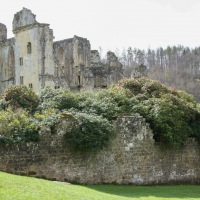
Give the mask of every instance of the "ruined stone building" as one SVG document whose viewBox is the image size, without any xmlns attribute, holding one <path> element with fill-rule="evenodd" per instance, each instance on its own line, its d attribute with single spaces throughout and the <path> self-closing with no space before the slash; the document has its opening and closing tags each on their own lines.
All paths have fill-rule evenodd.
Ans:
<svg viewBox="0 0 200 200">
<path fill-rule="evenodd" d="M 53 30 L 49 28 L 49 24 L 36 22 L 36 16 L 28 9 L 24 8 L 14 15 L 13 24 L 13 32 L 15 36 L 13 38 L 7 39 L 7 29 L 5 25 L 0 23 L 0 93 L 4 92 L 4 89 L 13 84 L 20 85 L 25 85 L 31 88 L 36 92 L 38 92 L 43 88 L 47 86 L 54 88 L 64 87 L 72 90 L 76 90 L 82 88 L 87 88 L 106 87 L 122 78 L 123 73 L 122 66 L 113 52 L 107 52 L 107 60 L 105 64 L 101 63 L 99 54 L 97 50 L 92 50 L 88 39 L 75 36 L 72 38 L 54 42 Z"/>
</svg>

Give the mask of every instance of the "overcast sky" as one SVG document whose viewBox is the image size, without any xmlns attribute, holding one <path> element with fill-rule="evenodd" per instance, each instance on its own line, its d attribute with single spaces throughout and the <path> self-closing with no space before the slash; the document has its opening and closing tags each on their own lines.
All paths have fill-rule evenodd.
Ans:
<svg viewBox="0 0 200 200">
<path fill-rule="evenodd" d="M 105 51 L 110 50 L 114 51 L 118 48 L 121 49 L 129 46 L 144 49 L 150 48 L 165 47 L 168 45 L 176 45 L 180 44 L 191 47 L 200 46 L 200 0 L 47 0 L 5 0 L 1 2 L 0 11 L 0 23 L 6 24 L 8 31 L 8 37 L 13 37 L 12 30 L 12 22 L 14 14 L 19 11 L 24 7 L 31 9 L 36 16 L 37 21 L 43 23 L 49 23 L 54 32 L 55 40 L 60 40 L 70 38 L 76 35 L 89 39 L 92 47 L 92 49 L 98 49 L 100 45 Z"/>
</svg>

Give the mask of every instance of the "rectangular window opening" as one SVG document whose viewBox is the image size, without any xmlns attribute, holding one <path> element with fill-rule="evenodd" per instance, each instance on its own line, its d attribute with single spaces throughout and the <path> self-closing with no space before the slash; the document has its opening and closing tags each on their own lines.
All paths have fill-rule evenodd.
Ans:
<svg viewBox="0 0 200 200">
<path fill-rule="evenodd" d="M 19 58 L 20 66 L 24 65 L 23 64 L 23 58 L 21 57 Z"/>
<path fill-rule="evenodd" d="M 33 88 L 33 84 L 31 83 L 29 83 L 29 88 Z"/>
<path fill-rule="evenodd" d="M 20 85 L 23 85 L 24 83 L 24 77 L 22 76 L 20 76 Z"/>
<path fill-rule="evenodd" d="M 30 54 L 31 54 L 32 50 L 31 48 L 31 44 L 32 43 L 28 42 L 27 47 L 27 53 Z"/>
</svg>

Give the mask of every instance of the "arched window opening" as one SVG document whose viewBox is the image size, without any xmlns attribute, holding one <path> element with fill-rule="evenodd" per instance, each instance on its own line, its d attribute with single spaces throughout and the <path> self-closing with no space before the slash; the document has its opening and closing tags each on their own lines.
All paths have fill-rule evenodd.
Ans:
<svg viewBox="0 0 200 200">
<path fill-rule="evenodd" d="M 63 48 L 59 48 L 58 53 L 58 61 L 60 65 L 64 65 L 64 52 Z"/>
<path fill-rule="evenodd" d="M 32 43 L 28 42 L 27 47 L 27 53 L 30 54 L 31 54 L 32 50 L 31 48 L 31 44 Z"/>
</svg>

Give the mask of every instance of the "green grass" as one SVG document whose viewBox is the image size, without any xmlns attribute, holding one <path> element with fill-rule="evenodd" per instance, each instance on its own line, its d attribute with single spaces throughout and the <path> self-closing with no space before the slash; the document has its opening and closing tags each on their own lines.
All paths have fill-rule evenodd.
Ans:
<svg viewBox="0 0 200 200">
<path fill-rule="evenodd" d="M 180 199 L 185 200 L 195 200 L 200 199 L 200 186 L 194 185 L 165 186 L 125 186 L 103 185 L 82 186 L 76 185 L 72 185 L 64 183 L 56 182 L 33 178 L 18 176 L 0 172 L 0 200 L 132 200 L 136 199 L 141 200 L 160 200 L 165 199 L 176 200 Z"/>
</svg>

